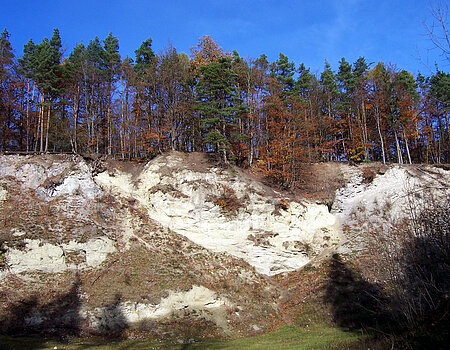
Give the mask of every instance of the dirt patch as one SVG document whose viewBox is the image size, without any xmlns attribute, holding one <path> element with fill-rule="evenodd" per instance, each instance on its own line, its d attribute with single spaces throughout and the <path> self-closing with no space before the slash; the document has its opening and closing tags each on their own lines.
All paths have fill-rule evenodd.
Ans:
<svg viewBox="0 0 450 350">
<path fill-rule="evenodd" d="M 168 156 L 178 157 L 182 160 L 182 164 L 183 169 L 199 172 L 209 172 L 212 167 L 223 167 L 220 157 L 215 153 L 207 153 L 195 152 L 185 153 L 173 151 L 168 153 Z"/>
<path fill-rule="evenodd" d="M 170 184 L 166 184 L 162 185 L 163 184 L 159 184 L 155 186 L 154 186 L 150 189 L 148 193 L 151 195 L 151 194 L 155 194 L 157 192 L 161 192 L 166 194 L 170 194 L 172 197 L 177 198 L 188 198 L 188 196 L 178 190 Z"/>
<path fill-rule="evenodd" d="M 162 156 L 154 159 L 149 162 L 150 165 L 158 165 L 158 172 L 163 176 L 170 176 L 175 171 L 179 172 L 186 170 L 202 173 L 210 173 L 212 168 L 220 168 L 222 167 L 215 154 L 196 152 L 187 153 L 176 151 L 169 151 Z"/>
<path fill-rule="evenodd" d="M 221 185 L 221 195 L 208 198 L 208 200 L 221 208 L 225 215 L 230 216 L 234 215 L 238 212 L 240 208 L 244 208 L 246 203 L 248 200 L 248 194 L 242 198 L 237 198 L 235 191 L 230 187 L 226 185 Z"/>
<path fill-rule="evenodd" d="M 117 170 L 124 173 L 131 175 L 131 181 L 136 182 L 138 177 L 140 176 L 147 162 L 140 161 L 136 161 L 120 160 L 110 158 L 106 158 L 103 160 L 102 158 L 101 164 L 104 171 L 108 171 L 112 173 Z"/>
<path fill-rule="evenodd" d="M 294 192 L 299 196 L 325 204 L 330 207 L 333 203 L 336 190 L 344 186 L 345 180 L 343 175 L 338 165 L 333 163 L 306 163 L 302 165 L 299 175 L 299 179 L 296 184 Z"/>
<path fill-rule="evenodd" d="M 67 243 L 72 240 L 82 243 L 86 242 L 90 239 L 105 235 L 114 238 L 114 218 L 120 215 L 121 203 L 115 198 L 111 196 L 103 196 L 88 206 L 80 204 L 78 199 L 74 197 L 60 197 L 50 200 L 41 200 L 35 196 L 35 191 L 23 189 L 20 182 L 10 177 L 7 181 L 8 198 L 2 203 L 0 214 L 0 239 L 7 241 L 9 247 L 21 248 L 25 238 L 32 239 L 39 239 L 52 244 Z"/>
<path fill-rule="evenodd" d="M 272 246 L 272 245 L 269 240 L 271 238 L 278 236 L 278 234 L 277 233 L 269 232 L 261 232 L 263 233 L 258 233 L 252 234 L 247 237 L 247 239 L 253 242 L 254 242 L 255 246 L 259 246 L 266 247 Z"/>
</svg>

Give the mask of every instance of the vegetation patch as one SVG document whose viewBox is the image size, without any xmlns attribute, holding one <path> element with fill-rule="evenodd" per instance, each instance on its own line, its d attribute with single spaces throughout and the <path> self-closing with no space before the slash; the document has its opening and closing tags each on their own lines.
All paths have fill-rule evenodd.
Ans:
<svg viewBox="0 0 450 350">
<path fill-rule="evenodd" d="M 209 199 L 216 205 L 219 206 L 226 215 L 236 215 L 240 208 L 246 207 L 244 203 L 245 199 L 239 199 L 236 195 L 235 191 L 230 187 L 223 184 L 221 190 L 221 195 Z"/>
<path fill-rule="evenodd" d="M 0 271 L 2 271 L 7 268 L 7 261 L 6 254 L 7 250 L 5 246 L 5 242 L 1 240 L 0 241 Z"/>
<path fill-rule="evenodd" d="M 174 342 L 157 340 L 148 340 L 135 339 L 123 340 L 103 338 L 98 337 L 85 339 L 75 338 L 68 338 L 63 342 L 42 337 L 38 338 L 24 338 L 0 337 L 0 344 L 3 349 L 54 349 L 54 348 L 71 350 L 94 349 L 102 350 L 127 349 L 251 349 L 306 349 L 365 349 L 365 336 L 358 333 L 346 332 L 334 327 L 322 324 L 316 324 L 306 327 L 284 326 L 266 334 L 257 336 L 226 340 L 198 340 L 199 330 L 201 333 L 201 325 L 191 324 L 183 339 Z M 196 332 L 192 333 L 195 328 Z"/>
</svg>

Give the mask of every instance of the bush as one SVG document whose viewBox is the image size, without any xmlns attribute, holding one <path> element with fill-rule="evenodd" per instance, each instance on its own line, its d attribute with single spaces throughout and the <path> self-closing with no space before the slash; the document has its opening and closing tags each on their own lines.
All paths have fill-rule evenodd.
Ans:
<svg viewBox="0 0 450 350">
<path fill-rule="evenodd" d="M 238 199 L 233 189 L 227 186 L 223 185 L 223 191 L 221 195 L 213 199 L 214 204 L 222 208 L 226 214 L 236 214 L 240 208 L 244 206 L 241 200 Z"/>
<path fill-rule="evenodd" d="M 376 174 L 373 170 L 368 167 L 367 167 L 363 169 L 362 172 L 363 183 L 367 184 L 372 183 L 376 175 Z"/>
<path fill-rule="evenodd" d="M 385 242 L 379 257 L 375 259 L 375 263 L 383 267 L 385 274 L 381 273 L 378 279 L 381 283 L 385 297 L 384 308 L 394 322 L 391 328 L 401 330 L 406 345 L 415 348 L 420 348 L 425 345 L 435 344 L 434 348 L 440 348 L 450 337 L 448 326 L 450 319 L 450 207 L 446 201 L 442 202 L 431 200 L 429 194 L 422 195 L 429 199 L 420 202 L 415 199 L 414 205 L 410 206 L 409 216 L 406 222 L 398 223 L 384 236 Z"/>
<path fill-rule="evenodd" d="M 0 241 L 0 271 L 5 270 L 7 267 L 6 251 L 6 247 L 4 246 L 4 242 Z"/>
<path fill-rule="evenodd" d="M 361 271 L 336 258 L 333 259 L 325 300 L 331 304 L 335 321 L 338 325 L 347 328 L 373 329 L 378 334 L 385 334 L 395 340 L 397 348 L 431 348 L 436 349 L 445 348 L 450 338 L 449 327 L 450 317 L 450 206 L 445 199 L 441 201 L 434 198 L 432 191 L 414 189 L 409 196 L 410 206 L 406 220 L 392 224 L 391 228 L 384 232 L 376 232 L 369 248 L 371 254 L 369 260 L 358 261 L 357 266 L 362 267 Z"/>
<path fill-rule="evenodd" d="M 397 253 L 398 264 L 402 267 L 403 273 L 400 277 L 399 283 L 405 291 L 397 296 L 402 313 L 409 324 L 421 324 L 424 318 L 434 317 L 443 313 L 448 313 L 448 309 L 443 308 L 447 302 L 450 294 L 450 208 L 447 204 L 422 211 L 415 219 L 410 221 L 401 249 Z"/>
</svg>

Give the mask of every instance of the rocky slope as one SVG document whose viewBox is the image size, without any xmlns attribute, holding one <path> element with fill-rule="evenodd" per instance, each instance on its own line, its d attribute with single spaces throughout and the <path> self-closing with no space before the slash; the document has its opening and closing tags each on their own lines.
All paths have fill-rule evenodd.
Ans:
<svg viewBox="0 0 450 350">
<path fill-rule="evenodd" d="M 260 332 L 284 320 L 280 304 L 286 297 L 286 291 L 271 278 L 294 271 L 311 262 L 316 263 L 336 251 L 349 254 L 356 249 L 364 249 L 364 232 L 370 227 L 380 229 L 405 215 L 411 203 L 411 193 L 424 193 L 423 188 L 433 188 L 433 195 L 445 199 L 449 194 L 449 171 L 435 167 L 391 167 L 373 166 L 369 169 L 341 164 L 309 165 L 317 168 L 304 183 L 320 182 L 329 176 L 331 166 L 340 186 L 337 191 L 331 186 L 313 196 L 309 190 L 296 196 L 274 190 L 240 169 L 216 167 L 205 155 L 171 152 L 144 164 L 61 155 L 23 156 L 0 156 L 0 229 L 2 270 L 0 274 L 1 331 L 14 333 L 26 331 L 70 332 L 77 334 L 104 332 L 144 332 L 161 337 L 177 337 L 183 341 L 197 337 Z"/>
</svg>

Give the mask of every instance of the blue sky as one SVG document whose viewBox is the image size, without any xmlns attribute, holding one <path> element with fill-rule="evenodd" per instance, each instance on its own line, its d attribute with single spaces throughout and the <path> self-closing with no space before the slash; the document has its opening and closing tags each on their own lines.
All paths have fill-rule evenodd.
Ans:
<svg viewBox="0 0 450 350">
<path fill-rule="evenodd" d="M 31 37 L 36 44 L 46 37 L 51 37 L 54 28 L 59 28 L 67 56 L 77 42 L 87 43 L 96 36 L 103 40 L 111 31 L 119 40 L 120 52 L 123 57 L 127 55 L 134 58 L 134 52 L 147 37 L 153 38 L 153 48 L 157 53 L 171 42 L 178 51 L 188 53 L 202 35 L 208 34 L 226 50 L 236 49 L 242 57 L 256 58 L 264 52 L 271 60 L 276 60 L 281 51 L 298 65 L 302 62 L 314 72 L 322 72 L 326 58 L 335 70 L 342 56 L 352 63 L 360 56 L 365 56 L 368 62 L 379 62 L 392 63 L 399 69 L 406 69 L 415 74 L 420 71 L 427 76 L 430 72 L 426 65 L 434 69 L 434 62 L 438 61 L 440 69 L 448 71 L 448 63 L 444 62 L 427 38 L 423 22 L 431 23 L 430 0 L 329 0 L 279 1 L 265 0 L 179 1 L 111 0 L 107 1 L 91 0 L 56 1 L 40 0 L 3 1 L 0 17 L 0 25 L 11 33 L 11 41 L 18 57 L 22 55 L 23 46 Z"/>
</svg>

